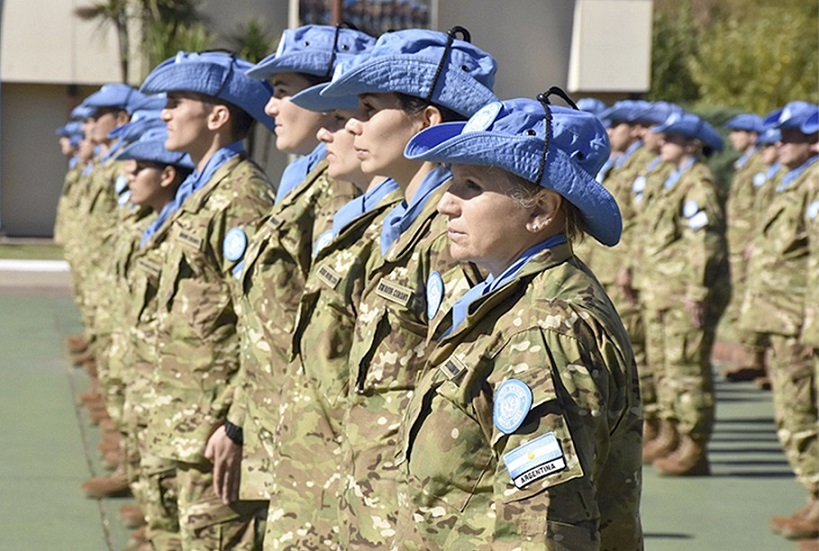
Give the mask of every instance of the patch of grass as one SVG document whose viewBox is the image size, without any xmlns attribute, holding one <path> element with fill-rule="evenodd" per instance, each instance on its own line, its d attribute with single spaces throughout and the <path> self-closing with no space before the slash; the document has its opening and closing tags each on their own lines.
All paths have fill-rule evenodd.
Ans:
<svg viewBox="0 0 819 551">
<path fill-rule="evenodd" d="M 63 260 L 64 258 L 61 246 L 50 244 L 0 244 L 0 259 L 29 260 Z"/>
</svg>

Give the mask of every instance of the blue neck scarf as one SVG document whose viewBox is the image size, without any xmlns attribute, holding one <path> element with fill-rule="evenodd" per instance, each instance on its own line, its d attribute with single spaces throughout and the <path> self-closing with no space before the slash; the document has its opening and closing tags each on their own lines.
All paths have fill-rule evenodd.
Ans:
<svg viewBox="0 0 819 551">
<path fill-rule="evenodd" d="M 309 154 L 298 158 L 288 165 L 283 172 L 280 181 L 276 196 L 276 203 L 279 203 L 283 198 L 306 178 L 306 177 L 326 155 L 326 145 L 322 142 Z"/>
<path fill-rule="evenodd" d="M 241 140 L 217 150 L 208 161 L 201 172 L 195 171 L 188 176 L 179 187 L 173 201 L 167 204 L 152 223 L 146 228 L 142 237 L 141 244 L 142 248 L 150 238 L 175 211 L 179 209 L 182 205 L 192 194 L 206 185 L 217 170 L 233 157 L 244 152 L 244 144 Z"/>
<path fill-rule="evenodd" d="M 818 160 L 819 160 L 819 155 L 813 155 L 797 168 L 789 171 L 783 176 L 782 181 L 775 191 L 780 192 L 790 186 L 804 171 Z"/>
<path fill-rule="evenodd" d="M 686 161 L 683 166 L 671 173 L 664 183 L 665 190 L 671 189 L 678 181 L 685 172 L 695 163 L 697 159 L 695 156 Z"/>
<path fill-rule="evenodd" d="M 662 162 L 662 158 L 658 156 L 657 156 L 649 163 L 646 169 L 646 174 L 650 173 L 659 166 Z"/>
<path fill-rule="evenodd" d="M 74 156 L 69 159 L 68 165 L 70 169 L 71 169 L 75 168 L 80 161 L 78 157 Z"/>
<path fill-rule="evenodd" d="M 751 149 L 738 158 L 734 165 L 736 169 L 740 169 L 745 165 L 752 155 L 758 151 L 758 146 L 756 146 Z"/>
<path fill-rule="evenodd" d="M 362 195 L 354 199 L 343 206 L 334 214 L 332 229 L 334 236 L 338 234 L 342 228 L 355 219 L 372 210 L 385 196 L 398 188 L 398 184 L 393 179 L 389 178 L 384 180 L 375 187 L 369 190 Z"/>
<path fill-rule="evenodd" d="M 313 247 L 313 255 L 314 259 L 318 255 L 320 251 L 331 243 L 342 229 L 349 223 L 370 211 L 389 193 L 398 188 L 397 183 L 391 179 L 385 179 L 374 188 L 344 205 L 334 215 L 332 228 L 325 231 L 315 240 Z"/>
<path fill-rule="evenodd" d="M 452 305 L 452 327 L 445 332 L 443 336 L 450 334 L 466 319 L 471 303 L 481 297 L 490 293 L 512 281 L 532 258 L 544 250 L 563 244 L 567 242 L 566 235 L 558 234 L 524 251 L 521 256 L 496 279 L 491 275 L 485 280 L 469 290 Z"/>
<path fill-rule="evenodd" d="M 381 254 L 385 255 L 387 251 L 403 232 L 414 222 L 425 206 L 430 196 L 443 184 L 451 179 L 451 171 L 441 166 L 437 166 L 425 176 L 408 206 L 406 200 L 402 201 L 388 213 L 385 219 L 380 240 Z"/>
<path fill-rule="evenodd" d="M 775 161 L 768 169 L 766 173 L 766 175 L 768 179 L 772 179 L 774 177 L 781 167 L 781 163 L 778 162 L 780 161 Z"/>
<path fill-rule="evenodd" d="M 122 140 L 115 140 L 111 145 L 107 152 L 101 156 L 101 161 L 105 162 L 114 157 L 115 157 L 118 152 L 122 149 L 125 144 Z"/>
<path fill-rule="evenodd" d="M 633 154 L 636 150 L 640 148 L 643 144 L 642 140 L 638 140 L 628 148 L 624 154 L 617 158 L 614 164 L 615 168 L 620 168 Z"/>
</svg>

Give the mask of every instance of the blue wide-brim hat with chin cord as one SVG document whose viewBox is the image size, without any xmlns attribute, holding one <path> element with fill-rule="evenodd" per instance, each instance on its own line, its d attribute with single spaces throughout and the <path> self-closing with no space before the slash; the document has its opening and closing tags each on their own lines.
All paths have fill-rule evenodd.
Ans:
<svg viewBox="0 0 819 551">
<path fill-rule="evenodd" d="M 76 121 L 84 121 L 91 117 L 95 113 L 95 108 L 89 106 L 84 103 L 81 103 L 72 110 L 70 115 L 70 119 Z"/>
<path fill-rule="evenodd" d="M 188 154 L 184 153 L 168 151 L 163 145 L 167 139 L 167 131 L 163 128 L 156 128 L 145 132 L 140 139 L 128 145 L 121 150 L 116 157 L 118 161 L 131 160 L 152 162 L 164 165 L 173 165 L 182 168 L 193 170 L 194 166 Z"/>
<path fill-rule="evenodd" d="M 760 134 L 765 130 L 765 126 L 763 118 L 758 115 L 750 113 L 742 113 L 733 117 L 725 123 L 724 127 L 730 130 L 752 132 Z"/>
<path fill-rule="evenodd" d="M 633 114 L 634 121 L 647 126 L 653 126 L 663 124 L 673 114 L 679 114 L 684 111 L 680 106 L 670 102 L 662 101 L 651 102 L 643 109 L 637 109 Z"/>
<path fill-rule="evenodd" d="M 159 112 L 154 112 L 144 116 L 116 128 L 109 133 L 108 137 L 114 139 L 114 138 L 122 140 L 124 142 L 132 142 L 140 139 L 145 132 L 158 128 L 166 128 L 165 122 L 159 116 Z"/>
<path fill-rule="evenodd" d="M 489 103 L 498 100 L 493 91 L 497 64 L 493 57 L 470 43 L 470 33 L 461 27 L 455 27 L 446 33 L 431 30 L 413 29 L 385 33 L 381 35 L 368 55 L 354 58 L 351 66 L 345 67 L 344 74 L 334 80 L 321 93 L 326 96 L 355 96 L 363 94 L 390 93 L 403 93 L 449 109 L 465 117 L 469 117 Z"/>
<path fill-rule="evenodd" d="M 426 128 L 413 137 L 405 148 L 406 158 L 434 162 L 498 167 L 537 185 L 553 190 L 578 208 L 590 235 L 604 245 L 612 246 L 618 244 L 622 230 L 621 213 L 613 196 L 594 177 L 610 156 L 610 146 L 605 127 L 596 116 L 588 112 L 549 104 L 548 95 L 560 89 L 553 88 L 535 100 L 523 98 L 490 103 L 465 122 L 445 123 Z"/>
<path fill-rule="evenodd" d="M 192 53 L 180 51 L 177 55 L 162 62 L 151 72 L 142 84 L 141 91 L 145 93 L 193 92 L 220 99 L 234 105 L 243 110 L 258 122 L 271 131 L 275 128 L 275 120 L 265 113 L 264 109 L 273 92 L 272 88 L 267 82 L 253 79 L 244 74 L 253 65 L 241 58 L 225 52 L 212 52 Z"/>
<path fill-rule="evenodd" d="M 764 145 L 771 145 L 775 144 L 781 140 L 781 133 L 779 129 L 773 128 L 767 128 L 761 133 L 757 139 L 757 143 Z"/>
<path fill-rule="evenodd" d="M 343 23 L 337 26 L 308 25 L 293 29 L 288 29 L 283 32 L 276 51 L 253 66 L 247 71 L 247 75 L 256 79 L 266 79 L 277 73 L 289 72 L 302 73 L 325 78 L 329 81 L 338 64 L 372 47 L 376 39 L 363 32 L 347 27 Z"/>
<path fill-rule="evenodd" d="M 83 104 L 94 109 L 105 108 L 114 108 L 123 110 L 130 112 L 131 108 L 145 99 L 144 94 L 129 85 L 123 84 L 106 84 L 85 99 Z"/>
<path fill-rule="evenodd" d="M 800 127 L 800 130 L 806 135 L 815 133 L 819 131 L 819 110 L 818 110 L 812 114 L 804 121 Z"/>
<path fill-rule="evenodd" d="M 637 114 L 646 111 L 650 106 L 649 102 L 642 100 L 621 100 L 602 112 L 597 114 L 600 119 L 607 121 L 609 126 L 616 125 L 622 123 L 634 124 L 637 123 Z"/>
<path fill-rule="evenodd" d="M 700 117 L 691 113 L 683 112 L 679 113 L 673 113 L 664 123 L 653 128 L 652 132 L 657 133 L 677 134 L 686 138 L 699 140 L 706 146 L 715 151 L 722 151 L 724 144 L 721 137 L 712 126 Z"/>
<path fill-rule="evenodd" d="M 819 105 L 803 101 L 793 101 L 767 115 L 764 121 L 766 126 L 784 130 L 796 129 L 801 131 L 802 126 L 814 113 L 819 112 Z"/>
</svg>

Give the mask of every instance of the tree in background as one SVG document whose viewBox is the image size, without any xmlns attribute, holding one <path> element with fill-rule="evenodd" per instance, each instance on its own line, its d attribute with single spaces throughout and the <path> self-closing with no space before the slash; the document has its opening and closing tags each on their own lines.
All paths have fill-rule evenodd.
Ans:
<svg viewBox="0 0 819 551">
<path fill-rule="evenodd" d="M 87 6 L 77 7 L 74 12 L 76 16 L 85 21 L 97 21 L 100 28 L 112 25 L 115 29 L 117 37 L 120 68 L 122 83 L 127 82 L 129 71 L 130 45 L 129 22 L 130 17 L 129 10 L 130 6 L 129 0 L 107 0 Z"/>
<path fill-rule="evenodd" d="M 655 0 L 655 11 L 652 62 L 652 84 L 649 99 L 663 99 L 688 105 L 696 109 L 713 110 L 721 107 L 763 114 L 792 100 L 819 101 L 819 3 L 805 0 L 778 0 L 775 5 L 761 0 Z"/>
<path fill-rule="evenodd" d="M 236 31 L 227 37 L 228 45 L 241 57 L 252 63 L 256 63 L 260 61 L 269 54 L 275 51 L 276 45 L 276 39 L 271 35 L 270 30 L 266 28 L 256 19 L 252 19 L 243 24 L 239 25 Z"/>
</svg>

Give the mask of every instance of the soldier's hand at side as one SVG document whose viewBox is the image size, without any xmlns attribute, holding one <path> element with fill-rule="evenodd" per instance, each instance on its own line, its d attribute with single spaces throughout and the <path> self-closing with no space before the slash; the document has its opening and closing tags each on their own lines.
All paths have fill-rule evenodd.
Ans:
<svg viewBox="0 0 819 551">
<path fill-rule="evenodd" d="M 704 321 L 704 302 L 689 299 L 685 299 L 684 304 L 685 309 L 693 325 L 698 328 L 702 328 Z"/>
<path fill-rule="evenodd" d="M 238 500 L 242 447 L 233 442 L 226 434 L 224 426 L 220 426 L 210 437 L 206 446 L 205 457 L 213 463 L 213 487 L 216 494 L 226 505 Z"/>
</svg>

